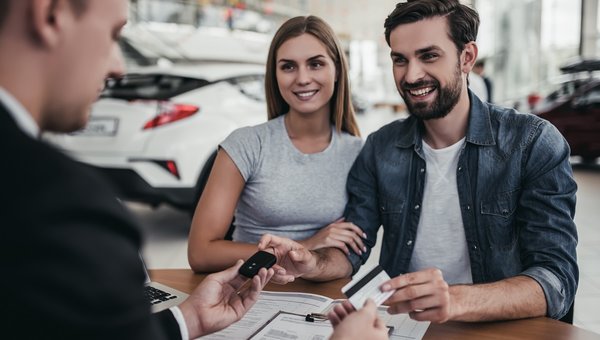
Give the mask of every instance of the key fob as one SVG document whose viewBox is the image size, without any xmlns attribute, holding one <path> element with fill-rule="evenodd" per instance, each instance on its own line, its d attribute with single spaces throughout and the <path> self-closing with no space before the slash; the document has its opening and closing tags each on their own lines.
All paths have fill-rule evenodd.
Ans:
<svg viewBox="0 0 600 340">
<path fill-rule="evenodd" d="M 273 254 L 263 251 L 259 251 L 246 260 L 243 264 L 239 269 L 239 273 L 244 276 L 249 278 L 253 278 L 258 272 L 262 268 L 268 269 L 273 266 L 276 262 L 276 258 Z"/>
</svg>

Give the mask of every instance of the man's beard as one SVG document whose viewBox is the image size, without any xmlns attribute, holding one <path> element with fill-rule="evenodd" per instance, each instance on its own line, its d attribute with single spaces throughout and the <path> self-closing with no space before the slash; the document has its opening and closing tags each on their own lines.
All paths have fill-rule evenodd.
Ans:
<svg viewBox="0 0 600 340">
<path fill-rule="evenodd" d="M 436 119 L 445 117 L 455 106 L 458 103 L 462 89 L 462 83 L 460 66 L 458 64 L 452 81 L 447 87 L 441 87 L 439 82 L 435 79 L 427 81 L 420 81 L 412 84 L 402 83 L 400 93 L 404 100 L 409 113 L 423 120 Z M 415 103 L 411 101 L 408 91 L 413 89 L 426 87 L 429 86 L 435 87 L 437 94 L 435 99 L 432 103 L 420 102 Z"/>
</svg>

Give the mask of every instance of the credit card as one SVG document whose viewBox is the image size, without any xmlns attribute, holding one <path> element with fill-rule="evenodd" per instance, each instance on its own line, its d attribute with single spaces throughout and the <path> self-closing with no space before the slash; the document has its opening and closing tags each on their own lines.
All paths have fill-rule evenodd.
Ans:
<svg viewBox="0 0 600 340">
<path fill-rule="evenodd" d="M 356 277 L 342 288 L 342 294 L 343 292 L 356 310 L 362 308 L 367 299 L 370 298 L 374 301 L 377 306 L 381 305 L 386 300 L 394 293 L 394 291 L 382 292 L 379 287 L 385 282 L 390 279 L 389 275 L 377 264 L 374 268 L 368 271 L 363 275 L 359 277 Z"/>
</svg>

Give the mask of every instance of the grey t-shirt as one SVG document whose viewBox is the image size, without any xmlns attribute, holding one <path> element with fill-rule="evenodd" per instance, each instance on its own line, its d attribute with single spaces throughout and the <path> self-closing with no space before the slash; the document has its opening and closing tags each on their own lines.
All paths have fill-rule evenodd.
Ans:
<svg viewBox="0 0 600 340">
<path fill-rule="evenodd" d="M 246 182 L 235 211 L 235 230 L 233 236 L 234 241 L 256 243 L 264 233 L 270 233 L 296 240 L 306 239 L 314 234 L 320 229 L 342 216 L 347 201 L 346 182 L 348 173 L 362 146 L 362 140 L 347 133 L 338 134 L 332 126 L 332 138 L 328 147 L 320 153 L 304 154 L 294 146 L 287 133 L 284 123 L 284 116 L 280 116 L 265 123 L 252 127 L 241 128 L 231 133 L 220 145 L 233 160 Z"/>
</svg>

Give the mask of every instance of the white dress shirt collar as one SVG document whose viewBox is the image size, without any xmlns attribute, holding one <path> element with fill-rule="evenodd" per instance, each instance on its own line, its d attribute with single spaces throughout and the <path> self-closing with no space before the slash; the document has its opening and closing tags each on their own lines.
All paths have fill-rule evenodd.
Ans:
<svg viewBox="0 0 600 340">
<path fill-rule="evenodd" d="M 39 127 L 28 111 L 24 108 L 22 104 L 8 92 L 1 87 L 0 88 L 0 101 L 6 108 L 8 112 L 16 122 L 17 125 L 21 130 L 35 139 L 39 139 Z"/>
</svg>

